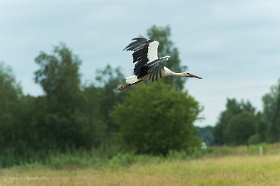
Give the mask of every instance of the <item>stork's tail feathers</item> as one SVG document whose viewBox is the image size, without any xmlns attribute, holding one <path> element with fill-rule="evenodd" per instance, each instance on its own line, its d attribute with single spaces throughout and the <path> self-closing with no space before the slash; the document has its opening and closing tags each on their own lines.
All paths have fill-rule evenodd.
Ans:
<svg viewBox="0 0 280 186">
<path fill-rule="evenodd" d="M 132 76 L 126 77 L 126 83 L 129 84 L 133 84 L 139 81 L 141 79 L 136 78 L 138 77 L 134 75 Z"/>
</svg>

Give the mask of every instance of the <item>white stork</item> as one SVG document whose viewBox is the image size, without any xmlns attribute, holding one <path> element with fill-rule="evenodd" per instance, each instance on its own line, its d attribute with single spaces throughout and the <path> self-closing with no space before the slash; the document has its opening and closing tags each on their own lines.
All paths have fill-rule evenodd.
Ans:
<svg viewBox="0 0 280 186">
<path fill-rule="evenodd" d="M 133 57 L 133 63 L 136 62 L 134 69 L 134 75 L 132 76 L 126 77 L 126 82 L 127 84 L 120 87 L 116 90 L 122 90 L 130 86 L 141 82 L 145 80 L 157 81 L 161 78 L 164 78 L 168 76 L 191 77 L 202 79 L 202 78 L 193 74 L 186 72 L 176 73 L 165 67 L 166 63 L 171 56 L 167 56 L 158 58 L 157 53 L 159 42 L 152 40 L 144 38 L 133 38 L 134 41 L 124 48 L 124 50 L 129 51 L 134 51 L 132 55 Z"/>
</svg>

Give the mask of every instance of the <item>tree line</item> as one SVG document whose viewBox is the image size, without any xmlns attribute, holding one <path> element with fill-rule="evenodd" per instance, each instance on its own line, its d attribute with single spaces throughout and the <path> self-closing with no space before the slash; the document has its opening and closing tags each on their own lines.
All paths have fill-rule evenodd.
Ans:
<svg viewBox="0 0 280 186">
<path fill-rule="evenodd" d="M 213 129 L 214 142 L 218 145 L 224 145 L 226 144 L 231 145 L 252 144 L 264 142 L 272 143 L 280 141 L 280 78 L 275 86 L 273 85 L 268 93 L 267 93 L 262 97 L 263 107 L 262 111 L 257 112 L 255 107 L 249 102 L 239 101 L 233 98 L 231 99 L 227 99 L 226 106 L 226 110 L 221 113 L 218 121 L 216 125 Z"/>
<path fill-rule="evenodd" d="M 131 152 L 137 154 L 159 155 L 166 156 L 169 151 L 189 151 L 199 145 L 199 140 L 196 135 L 196 129 L 193 125 L 202 109 L 198 102 L 187 92 L 183 90 L 185 79 L 173 77 L 157 83 L 144 83 L 121 92 L 116 91 L 117 87 L 124 83 L 124 76 L 119 68 L 114 68 L 109 65 L 96 71 L 96 79 L 89 83 L 82 82 L 79 69 L 82 61 L 72 50 L 62 43 L 54 47 L 53 51 L 49 53 L 43 51 L 34 59 L 39 68 L 34 72 L 34 80 L 44 91 L 43 95 L 35 96 L 23 94 L 21 86 L 17 82 L 12 69 L 1 63 L 0 68 L 0 168 L 24 163 L 41 162 L 47 161 L 48 155 L 79 151 L 102 154 L 102 156 L 112 157 L 119 152 Z M 159 56 L 171 55 L 169 68 L 178 71 L 186 69 L 180 65 L 179 52 L 170 39 L 171 31 L 169 26 L 163 27 L 152 26 L 147 32 L 147 37 L 160 41 Z"/>
<path fill-rule="evenodd" d="M 276 85 L 271 86 L 270 91 L 263 96 L 262 99 L 263 107 L 261 111 L 257 111 L 257 109 L 248 101 L 243 100 L 239 101 L 234 98 L 228 98 L 226 101 L 226 109 L 221 112 L 218 120 L 214 127 L 208 126 L 200 128 L 198 134 L 202 140 L 208 143 L 208 145 L 246 145 L 262 143 L 275 143 L 280 141 L 280 78 L 276 84 Z"/>
</svg>

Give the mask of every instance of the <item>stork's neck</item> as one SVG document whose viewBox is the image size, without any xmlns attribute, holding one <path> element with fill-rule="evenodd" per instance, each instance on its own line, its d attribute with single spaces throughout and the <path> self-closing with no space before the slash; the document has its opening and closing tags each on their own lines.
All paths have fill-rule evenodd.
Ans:
<svg viewBox="0 0 280 186">
<path fill-rule="evenodd" d="M 178 73 L 174 72 L 166 67 L 164 67 L 164 70 L 165 76 L 176 76 L 183 77 L 183 73 Z"/>
<path fill-rule="evenodd" d="M 175 76 L 184 77 L 184 74 L 182 73 L 177 73 L 172 71 L 172 75 Z"/>
</svg>

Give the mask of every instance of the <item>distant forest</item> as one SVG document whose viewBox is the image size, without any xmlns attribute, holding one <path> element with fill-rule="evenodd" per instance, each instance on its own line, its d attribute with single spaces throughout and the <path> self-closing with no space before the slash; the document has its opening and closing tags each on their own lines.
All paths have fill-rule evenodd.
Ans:
<svg viewBox="0 0 280 186">
<path fill-rule="evenodd" d="M 198 128 L 193 125 L 200 117 L 203 107 L 184 87 L 186 79 L 174 77 L 170 77 L 156 83 L 143 83 L 120 92 L 115 90 L 124 83 L 125 78 L 119 68 L 114 68 L 108 65 L 103 69 L 96 70 L 96 79 L 90 83 L 81 82 L 79 69 L 82 62 L 78 56 L 64 44 L 58 44 L 51 53 L 42 52 L 34 59 L 39 68 L 34 73 L 35 82 L 42 87 L 44 94 L 39 96 L 24 95 L 21 88 L 14 75 L 11 68 L 1 62 L 0 67 L 0 167 L 8 167 L 25 163 L 46 162 L 50 155 L 70 153 L 81 151 L 85 153 L 92 153 L 110 158 L 121 152 L 128 152 L 136 154 L 145 154 L 155 156 L 165 156 L 172 151 L 184 151 L 190 154 L 201 146 L 202 140 L 209 145 L 233 145 L 254 144 L 264 142 L 271 143 L 280 141 L 280 79 L 277 85 L 272 86 L 270 92 L 263 96 L 263 112 L 257 112 L 254 106 L 248 101 L 239 101 L 233 98 L 227 99 L 226 110 L 221 113 L 219 119 L 214 127 L 209 127 Z M 147 37 L 160 41 L 159 56 L 171 55 L 170 61 L 167 67 L 175 71 L 185 71 L 188 67 L 180 65 L 179 52 L 170 39 L 171 31 L 170 26 L 162 27 L 153 26 L 147 30 Z"/>
</svg>

